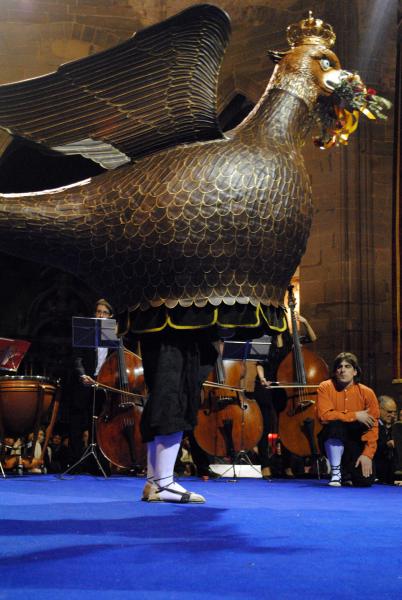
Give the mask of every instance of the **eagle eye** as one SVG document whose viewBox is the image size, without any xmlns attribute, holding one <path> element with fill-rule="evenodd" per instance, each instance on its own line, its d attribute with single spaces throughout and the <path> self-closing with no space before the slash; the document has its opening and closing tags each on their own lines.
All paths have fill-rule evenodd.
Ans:
<svg viewBox="0 0 402 600">
<path fill-rule="evenodd" d="M 320 61 L 320 65 L 323 71 L 327 71 L 331 69 L 332 67 L 330 60 L 327 58 L 322 58 Z"/>
</svg>

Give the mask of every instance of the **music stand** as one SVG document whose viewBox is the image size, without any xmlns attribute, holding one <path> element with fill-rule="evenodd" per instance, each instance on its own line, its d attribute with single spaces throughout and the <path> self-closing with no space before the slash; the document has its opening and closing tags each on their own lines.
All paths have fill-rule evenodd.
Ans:
<svg viewBox="0 0 402 600">
<path fill-rule="evenodd" d="M 94 318 L 72 317 L 72 346 L 82 348 L 96 348 L 100 347 L 115 348 L 119 348 L 119 339 L 116 333 L 117 327 L 115 319 L 103 318 Z"/>
<path fill-rule="evenodd" d="M 254 361 L 265 360 L 270 350 L 271 342 L 271 336 L 265 335 L 260 338 L 246 341 L 241 341 L 225 340 L 224 345 L 222 359 L 225 360 Z"/>
<path fill-rule="evenodd" d="M 116 348 L 119 346 L 119 339 L 116 334 L 116 321 L 115 319 L 72 317 L 72 333 L 73 347 L 90 348 L 94 349 L 99 347 Z M 61 474 L 61 478 L 73 470 L 91 456 L 92 456 L 98 468 L 106 479 L 108 477 L 98 457 L 98 447 L 95 434 L 95 424 L 97 419 L 96 410 L 96 387 L 93 385 L 92 408 L 90 442 L 80 458 L 74 464 L 69 467 Z"/>
<path fill-rule="evenodd" d="M 225 341 L 222 356 L 223 360 L 228 360 L 249 361 L 264 360 L 268 354 L 271 344 L 271 336 L 264 336 L 255 340 L 241 341 Z M 229 470 L 233 469 L 233 483 L 239 479 L 236 473 L 236 465 L 247 464 L 258 473 L 260 472 L 251 461 L 245 449 L 240 450 L 231 456 L 231 463 L 225 471 L 218 476 L 222 479 Z M 230 431 L 228 435 L 232 435 Z"/>
</svg>

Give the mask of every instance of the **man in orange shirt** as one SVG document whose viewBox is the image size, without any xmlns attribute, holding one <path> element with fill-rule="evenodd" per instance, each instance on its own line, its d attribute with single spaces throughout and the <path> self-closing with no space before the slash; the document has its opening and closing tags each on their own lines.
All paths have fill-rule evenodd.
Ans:
<svg viewBox="0 0 402 600">
<path fill-rule="evenodd" d="M 318 418 L 323 425 L 323 429 L 320 435 L 321 441 L 324 445 L 326 454 L 331 466 L 331 477 L 329 485 L 335 487 L 341 486 L 342 482 L 341 464 L 344 475 L 350 476 L 350 481 L 344 476 L 344 483 L 351 483 L 358 486 L 369 486 L 374 482 L 373 465 L 373 458 L 377 447 L 379 408 L 378 401 L 374 392 L 371 388 L 359 383 L 361 372 L 356 356 L 348 352 L 343 352 L 336 357 L 333 368 L 332 378 L 321 383 L 318 389 L 318 396 L 316 408 Z"/>
</svg>

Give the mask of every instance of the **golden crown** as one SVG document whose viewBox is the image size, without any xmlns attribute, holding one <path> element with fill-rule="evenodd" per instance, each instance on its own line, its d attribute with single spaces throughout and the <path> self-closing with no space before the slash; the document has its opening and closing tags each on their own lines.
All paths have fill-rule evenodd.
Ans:
<svg viewBox="0 0 402 600">
<path fill-rule="evenodd" d="M 293 47 L 303 45 L 324 45 L 328 48 L 332 47 L 336 41 L 336 36 L 331 26 L 320 19 L 315 19 L 312 15 L 312 11 L 309 11 L 309 17 L 287 27 L 287 39 L 290 46 Z"/>
</svg>

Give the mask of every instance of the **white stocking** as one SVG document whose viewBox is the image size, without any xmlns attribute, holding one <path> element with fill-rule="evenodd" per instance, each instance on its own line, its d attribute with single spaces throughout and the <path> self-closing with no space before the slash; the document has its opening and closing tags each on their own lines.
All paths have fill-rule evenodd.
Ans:
<svg viewBox="0 0 402 600">
<path fill-rule="evenodd" d="M 334 438 L 330 438 L 325 441 L 325 448 L 328 460 L 331 466 L 331 472 L 333 476 L 336 472 L 340 476 L 340 469 L 342 457 L 344 450 L 344 446 L 343 442 L 339 440 Z"/>
<path fill-rule="evenodd" d="M 180 447 L 182 436 L 182 432 L 177 432 L 172 434 L 156 436 L 154 441 L 155 447 L 154 480 L 157 485 L 162 488 L 168 487 L 168 490 L 159 491 L 159 496 L 164 500 L 177 500 L 177 494 L 170 493 L 169 490 L 175 490 L 181 492 L 187 492 L 184 488 L 174 481 L 174 468 L 176 460 Z"/>
</svg>

